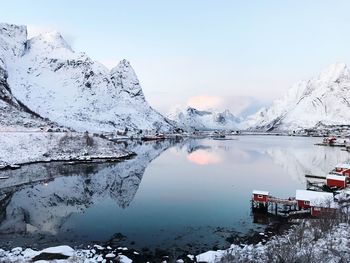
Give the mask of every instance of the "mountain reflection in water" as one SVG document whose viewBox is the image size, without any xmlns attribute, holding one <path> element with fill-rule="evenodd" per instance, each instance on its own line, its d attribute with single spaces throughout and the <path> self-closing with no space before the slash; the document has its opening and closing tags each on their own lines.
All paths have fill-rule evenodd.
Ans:
<svg viewBox="0 0 350 263">
<path fill-rule="evenodd" d="M 318 147 L 312 145 L 318 140 L 311 138 L 242 136 L 236 141 L 188 140 L 178 143 L 169 141 L 127 144 L 128 149 L 138 153 L 134 158 L 117 163 L 86 164 L 72 165 L 61 163 L 53 163 L 26 165 L 17 170 L 2 171 L 2 175 L 11 177 L 0 184 L 0 246 L 42 246 L 62 244 L 80 245 L 106 241 L 117 235 L 119 244 L 141 249 L 145 247 L 166 249 L 179 248 L 189 251 L 197 251 L 210 249 L 214 246 L 224 247 L 229 245 L 226 239 L 233 233 L 239 232 L 244 234 L 253 229 L 259 230 L 262 226 L 254 224 L 250 209 L 250 196 L 253 189 L 269 190 L 277 196 L 286 197 L 294 195 L 296 189 L 305 189 L 304 173 L 325 174 L 338 162 L 348 162 L 348 153 L 336 148 Z"/>
</svg>

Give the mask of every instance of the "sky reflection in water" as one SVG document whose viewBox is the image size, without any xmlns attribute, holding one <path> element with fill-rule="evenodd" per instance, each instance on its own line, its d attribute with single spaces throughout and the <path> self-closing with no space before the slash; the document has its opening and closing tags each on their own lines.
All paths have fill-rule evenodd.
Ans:
<svg viewBox="0 0 350 263">
<path fill-rule="evenodd" d="M 145 247 L 166 249 L 173 247 L 200 250 L 211 249 L 214 245 L 229 246 L 225 239 L 232 231 L 246 233 L 251 229 L 257 229 L 258 225 L 253 224 L 250 209 L 250 197 L 253 189 L 268 190 L 277 196 L 285 197 L 294 196 L 296 189 L 305 189 L 304 173 L 323 174 L 330 170 L 338 161 L 348 161 L 348 153 L 335 148 L 317 147 L 313 145 L 317 140 L 308 138 L 241 136 L 239 140 L 231 141 L 197 140 L 175 145 L 138 146 L 135 150 L 141 152 L 135 159 L 112 165 L 102 165 L 82 174 L 76 171 L 57 177 L 45 185 L 41 184 L 21 188 L 14 191 L 6 207 L 6 216 L 0 218 L 0 242 L 12 241 L 16 244 L 32 242 L 37 239 L 38 233 L 43 235 L 45 244 L 56 244 L 63 243 L 78 244 L 109 240 L 115 234 L 119 233 L 120 244 L 134 247 L 138 249 Z M 41 169 L 28 171 L 32 176 Z M 195 247 L 188 247 L 189 242 Z"/>
</svg>

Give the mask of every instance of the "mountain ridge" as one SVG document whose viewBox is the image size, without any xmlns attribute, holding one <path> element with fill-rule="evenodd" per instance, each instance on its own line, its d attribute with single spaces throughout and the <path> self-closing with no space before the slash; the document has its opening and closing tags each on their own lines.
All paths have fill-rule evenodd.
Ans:
<svg viewBox="0 0 350 263">
<path fill-rule="evenodd" d="M 235 130 L 239 128 L 240 123 L 240 119 L 234 115 L 227 109 L 221 112 L 212 110 L 199 110 L 192 107 L 187 107 L 183 109 L 179 108 L 170 113 L 169 113 L 168 117 L 176 122 L 181 128 L 185 130 L 189 129 L 202 130 Z"/>
<path fill-rule="evenodd" d="M 248 129 L 255 130 L 271 131 L 280 130 L 295 130 L 315 128 L 321 125 L 328 126 L 346 125 L 350 123 L 350 71 L 345 63 L 336 63 L 331 65 L 324 70 L 316 77 L 306 80 L 299 81 L 290 88 L 284 97 L 274 101 L 269 108 L 263 108 L 256 113 L 248 117 L 244 122 L 244 127 Z"/>
<path fill-rule="evenodd" d="M 26 27 L 0 23 L 0 67 L 6 71 L 6 78 L 7 88 L 14 98 L 36 114 L 64 126 L 69 127 L 77 131 L 85 131 L 102 132 L 128 129 L 135 130 L 171 131 L 174 124 L 151 107 L 144 96 L 141 86 L 135 72 L 127 60 L 123 60 L 113 69 L 109 70 L 99 62 L 93 60 L 84 53 L 80 52 L 75 52 L 59 33 L 55 31 L 41 34 L 28 39 Z"/>
</svg>

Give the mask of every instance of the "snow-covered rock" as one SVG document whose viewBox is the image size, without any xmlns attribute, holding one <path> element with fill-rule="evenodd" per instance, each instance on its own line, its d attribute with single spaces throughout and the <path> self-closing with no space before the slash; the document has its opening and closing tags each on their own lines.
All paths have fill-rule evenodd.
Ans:
<svg viewBox="0 0 350 263">
<path fill-rule="evenodd" d="M 68 257 L 72 257 L 75 253 L 74 249 L 68 246 L 62 245 L 63 246 L 52 247 L 44 249 L 38 253 L 58 254 L 60 254 Z"/>
<path fill-rule="evenodd" d="M 201 111 L 191 107 L 187 107 L 187 108 L 183 110 L 181 109 L 177 109 L 173 112 L 169 114 L 169 118 L 177 122 L 178 126 L 186 130 L 188 129 L 207 130 L 234 130 L 239 128 L 240 123 L 240 119 L 235 116 L 228 110 L 222 112 L 216 111 Z"/>
<path fill-rule="evenodd" d="M 97 252 L 93 250 L 85 249 L 74 249 L 68 246 L 62 245 L 64 246 L 51 247 L 44 249 L 40 251 L 28 248 L 24 250 L 21 248 L 17 248 L 21 250 L 15 250 L 7 251 L 0 249 L 0 263 L 17 263 L 21 262 L 25 263 L 34 262 L 46 263 L 53 262 L 57 263 L 76 262 L 92 263 L 105 262 L 112 262 L 131 263 L 134 261 L 127 256 L 122 254 L 117 256 L 114 254 L 117 251 L 114 249 L 114 253 L 107 253 L 103 250 Z"/>
<path fill-rule="evenodd" d="M 66 127 L 72 128 L 78 131 L 111 131 L 128 129 L 133 130 L 156 130 L 166 131 L 173 129 L 173 124 L 150 106 L 146 101 L 137 77 L 129 62 L 124 59 L 111 71 L 101 64 L 91 59 L 84 53 L 78 53 L 74 51 L 58 32 L 48 32 L 27 40 L 27 27 L 4 24 L 0 24 L 0 99 L 11 94 L 15 99 L 9 98 L 14 102 L 19 101 L 32 113 L 39 115 Z M 16 124 L 18 118 L 13 120 Z"/>
<path fill-rule="evenodd" d="M 120 263 L 132 263 L 133 261 L 129 258 L 123 255 L 119 255 L 121 256 L 118 256 L 118 259 Z"/>
<path fill-rule="evenodd" d="M 282 99 L 274 101 L 271 107 L 262 109 L 255 114 L 248 117 L 243 124 L 245 128 L 268 131 L 277 130 L 296 130 L 306 128 L 314 128 L 321 125 L 328 125 L 333 126 L 350 124 L 350 71 L 346 65 L 341 63 L 331 65 L 321 73 L 318 77 L 296 83 L 287 93 Z"/>
</svg>

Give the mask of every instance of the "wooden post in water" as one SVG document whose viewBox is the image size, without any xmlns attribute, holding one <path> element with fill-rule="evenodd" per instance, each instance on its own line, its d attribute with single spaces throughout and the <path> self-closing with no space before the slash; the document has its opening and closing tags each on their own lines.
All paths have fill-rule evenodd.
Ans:
<svg viewBox="0 0 350 263">
<path fill-rule="evenodd" d="M 278 207 L 277 201 L 275 204 L 275 215 L 277 215 Z"/>
</svg>

